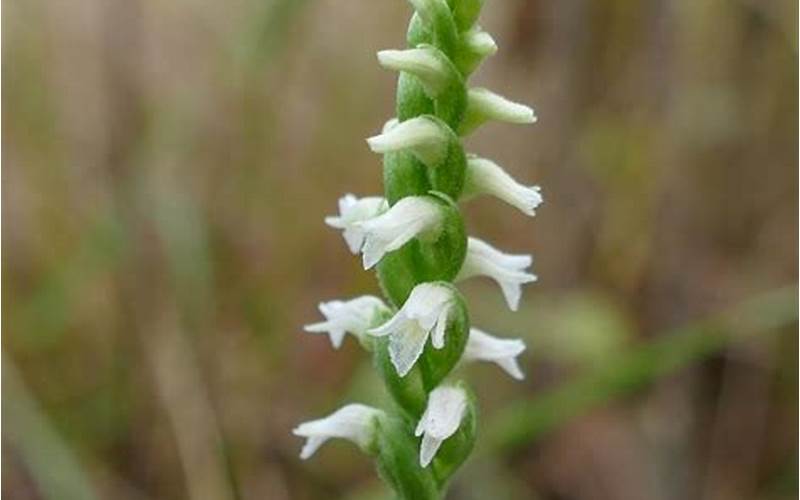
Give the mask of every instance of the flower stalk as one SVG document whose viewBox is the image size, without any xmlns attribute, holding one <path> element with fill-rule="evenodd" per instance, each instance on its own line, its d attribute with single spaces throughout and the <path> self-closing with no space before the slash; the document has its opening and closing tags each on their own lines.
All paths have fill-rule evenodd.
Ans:
<svg viewBox="0 0 800 500">
<path fill-rule="evenodd" d="M 395 404 L 389 408 L 379 409 L 352 403 L 326 417 L 299 425 L 294 433 L 307 439 L 300 456 L 307 459 L 326 441 L 337 436 L 353 442 L 375 459 L 379 474 L 402 500 L 443 499 L 451 477 L 472 452 L 477 430 L 477 400 L 465 382 L 457 379 L 453 371 L 465 361 L 493 362 L 517 381 L 524 378 L 518 359 L 526 348 L 521 339 L 503 339 L 471 327 L 466 301 L 453 283 L 482 275 L 498 283 L 511 310 L 519 308 L 523 285 L 537 280 L 529 271 L 532 256 L 507 254 L 477 238 L 468 237 L 458 202 L 480 194 L 490 194 L 532 216 L 542 200 L 539 188 L 520 184 L 495 163 L 466 153 L 460 138 L 490 120 L 524 125 L 537 121 L 532 109 L 484 88 L 469 88 L 465 82 L 483 59 L 497 52 L 496 41 L 476 24 L 483 0 L 408 0 L 415 11 L 408 27 L 406 49 L 378 51 L 378 64 L 398 73 L 396 117 L 387 121 L 380 133 L 366 140 L 371 151 L 383 155 L 384 196 L 356 197 L 350 193 L 339 200 L 339 214 L 325 218 L 327 225 L 340 230 L 351 253 L 362 253 L 364 269 L 375 269 L 386 300 L 367 295 L 348 300 L 321 302 L 320 310 L 325 320 L 305 326 L 307 332 L 327 334 L 336 349 L 350 333 L 373 355 L 374 364 Z"/>
</svg>

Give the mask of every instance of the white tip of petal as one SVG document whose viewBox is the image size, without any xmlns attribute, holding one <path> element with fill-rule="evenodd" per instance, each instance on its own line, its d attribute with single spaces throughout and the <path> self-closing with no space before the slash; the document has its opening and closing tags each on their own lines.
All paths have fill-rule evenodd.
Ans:
<svg viewBox="0 0 800 500">
<path fill-rule="evenodd" d="M 470 51 L 475 54 L 482 57 L 487 57 L 497 53 L 498 47 L 492 36 L 488 33 L 479 29 L 473 29 L 463 34 L 463 40 Z"/>
<path fill-rule="evenodd" d="M 402 308 L 389 320 L 379 327 L 371 329 L 366 333 L 377 336 L 390 335 L 389 348 L 390 360 L 401 377 L 406 376 L 422 353 L 429 336 L 433 336 L 432 341 L 435 348 L 443 348 L 445 341 L 445 335 L 454 298 L 452 290 L 445 286 L 428 283 L 422 283 L 414 288 Z"/>
<path fill-rule="evenodd" d="M 360 250 L 364 241 L 364 235 L 362 230 L 358 227 L 358 223 L 368 220 L 382 213 L 388 209 L 388 204 L 384 198 L 380 197 L 370 197 L 358 198 L 352 194 L 348 193 L 340 199 L 338 204 L 340 212 L 338 216 L 329 216 L 325 218 L 325 223 L 331 227 L 342 230 L 342 234 L 349 249 L 352 253 L 357 254 Z"/>
<path fill-rule="evenodd" d="M 418 235 L 438 230 L 443 217 L 441 207 L 429 197 L 423 196 L 403 198 L 382 215 L 356 225 L 365 237 L 362 249 L 364 269 L 370 269 L 378 263 L 386 253 L 396 250 Z"/>
<path fill-rule="evenodd" d="M 395 117 L 394 117 L 385 122 L 385 123 L 382 128 L 382 133 L 385 133 L 384 134 L 388 132 L 392 129 L 399 124 L 399 120 Z"/>
<path fill-rule="evenodd" d="M 421 161 L 432 168 L 442 161 L 446 153 L 449 138 L 447 132 L 440 123 L 426 117 L 416 117 L 397 124 L 387 131 L 367 139 L 367 143 L 372 151 L 381 154 L 398 151 L 409 150 Z"/>
<path fill-rule="evenodd" d="M 445 88 L 448 82 L 453 76 L 443 57 L 434 46 L 423 46 L 417 48 L 402 50 L 384 50 L 377 53 L 378 60 L 381 66 L 387 69 L 406 72 L 415 76 L 419 79 L 429 97 L 434 98 Z"/>
<path fill-rule="evenodd" d="M 527 215 L 534 216 L 538 207 L 543 203 L 540 186 L 526 186 L 519 183 L 508 174 L 502 167 L 487 159 L 476 157 L 470 157 L 467 162 L 467 177 L 465 189 L 468 194 L 488 194 L 496 197 L 517 208 Z"/>
<path fill-rule="evenodd" d="M 376 419 L 383 415 L 383 411 L 361 404 L 349 404 L 330 415 L 320 419 L 302 423 L 292 430 L 294 435 L 307 438 L 307 440 L 300 453 L 300 458 L 305 460 L 311 456 L 328 440 L 332 438 L 341 438 L 349 440 L 357 444 L 363 449 L 369 447 L 375 437 Z"/>
<path fill-rule="evenodd" d="M 467 396 L 463 389 L 450 386 L 439 386 L 430 393 L 425 411 L 419 421 L 414 434 L 423 437 L 420 449 L 420 463 L 422 467 L 427 467 L 433 459 L 441 444 L 458 430 L 467 408 Z"/>
<path fill-rule="evenodd" d="M 485 276 L 494 280 L 500 286 L 507 304 L 512 311 L 517 311 L 522 293 L 522 285 L 536 281 L 538 277 L 525 271 L 532 263 L 532 257 L 528 255 L 516 255 L 503 253 L 482 240 L 470 237 L 468 241 L 466 258 L 457 279 L 465 279 L 475 276 Z"/>
<path fill-rule="evenodd" d="M 379 298 L 372 296 L 361 296 L 348 301 L 333 301 L 320 303 L 319 310 L 325 316 L 326 321 L 304 326 L 304 331 L 312 333 L 327 333 L 334 348 L 338 349 L 342 344 L 345 334 L 350 333 L 360 338 L 371 326 L 373 319 L 378 312 L 389 310 Z"/>
<path fill-rule="evenodd" d="M 525 343 L 520 339 L 504 339 L 496 337 L 472 327 L 464 354 L 464 360 L 474 360 L 492 362 L 497 364 L 513 378 L 517 380 L 524 380 L 524 375 L 519 366 L 517 358 L 526 348 Z"/>
</svg>

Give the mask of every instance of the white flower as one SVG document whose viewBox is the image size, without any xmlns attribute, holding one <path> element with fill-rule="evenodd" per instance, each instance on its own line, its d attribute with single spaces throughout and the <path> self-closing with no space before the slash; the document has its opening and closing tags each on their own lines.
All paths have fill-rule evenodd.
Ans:
<svg viewBox="0 0 800 500">
<path fill-rule="evenodd" d="M 407 150 L 414 154 L 417 159 L 428 166 L 433 167 L 443 161 L 447 152 L 449 137 L 446 126 L 429 117 L 421 116 L 406 120 L 386 129 L 379 135 L 368 138 L 367 142 L 372 151 L 378 153 L 386 153 Z"/>
<path fill-rule="evenodd" d="M 326 321 L 304 326 L 305 331 L 315 333 L 322 333 L 327 332 L 334 348 L 338 349 L 342 344 L 345 334 L 348 332 L 360 338 L 371 326 L 376 314 L 383 311 L 388 311 L 387 307 L 379 298 L 372 296 L 362 296 L 346 301 L 335 301 L 323 302 L 319 304 L 319 310 L 325 316 Z"/>
<path fill-rule="evenodd" d="M 465 195 L 488 194 L 494 196 L 517 208 L 527 215 L 534 216 L 536 209 L 543 201 L 539 186 L 524 186 L 515 180 L 498 165 L 487 159 L 476 157 L 470 157 L 467 161 L 467 166 L 465 190 Z"/>
<path fill-rule="evenodd" d="M 492 55 L 496 53 L 498 49 L 495 41 L 490 34 L 482 30 L 480 27 L 477 26 L 462 34 L 462 42 L 469 52 L 480 58 L 484 58 Z"/>
<path fill-rule="evenodd" d="M 364 269 L 369 269 L 379 262 L 385 254 L 398 249 L 415 237 L 436 233 L 441 227 L 443 213 L 437 202 L 430 197 L 424 196 L 410 196 L 400 200 L 386 212 L 379 216 L 355 225 L 363 232 L 365 241 L 362 248 Z"/>
<path fill-rule="evenodd" d="M 422 467 L 427 467 L 430 463 L 444 440 L 453 435 L 459 428 L 467 407 L 467 396 L 463 389 L 450 386 L 440 386 L 433 390 L 429 395 L 426 409 L 419 421 L 415 431 L 415 436 L 423 436 L 420 448 L 420 463 Z"/>
<path fill-rule="evenodd" d="M 502 96 L 484 88 L 473 88 L 468 91 L 466 114 L 459 130 L 460 135 L 465 135 L 487 121 L 492 120 L 516 124 L 528 124 L 535 123 L 537 119 L 532 108 L 522 104 L 513 102 Z"/>
<path fill-rule="evenodd" d="M 472 73 L 476 68 L 485 58 L 494 54 L 497 50 L 497 46 L 490 34 L 484 31 L 479 26 L 476 26 L 461 34 L 461 44 L 460 48 L 461 54 L 458 64 L 464 75 Z"/>
<path fill-rule="evenodd" d="M 299 436 L 308 438 L 301 451 L 300 458 L 305 460 L 312 456 L 325 442 L 332 438 L 342 438 L 352 441 L 365 450 L 371 446 L 376 436 L 376 423 L 378 418 L 382 417 L 384 413 L 380 410 L 363 404 L 349 404 L 330 415 L 320 419 L 302 423 L 293 430 L 293 434 Z"/>
<path fill-rule="evenodd" d="M 381 197 L 370 197 L 358 198 L 352 194 L 348 194 L 339 199 L 339 216 L 329 216 L 325 218 L 325 223 L 329 226 L 343 231 L 343 236 L 350 250 L 353 254 L 357 254 L 360 250 L 364 241 L 363 231 L 356 224 L 375 217 L 388 209 L 388 205 L 385 199 Z"/>
<path fill-rule="evenodd" d="M 379 336 L 390 335 L 389 350 L 390 359 L 401 377 L 406 376 L 420 356 L 430 335 L 433 348 L 440 349 L 444 347 L 446 329 L 448 325 L 450 312 L 454 302 L 453 290 L 445 286 L 429 283 L 423 283 L 416 286 L 400 310 L 388 321 L 379 327 L 369 330 L 368 334 Z"/>
<path fill-rule="evenodd" d="M 467 361 L 475 360 L 493 362 L 497 364 L 512 377 L 517 380 L 524 380 L 524 375 L 519 366 L 517 358 L 526 348 L 525 343 L 520 339 L 503 339 L 495 337 L 475 328 L 471 328 L 469 338 L 464 352 L 463 359 Z"/>
<path fill-rule="evenodd" d="M 532 263 L 532 257 L 528 255 L 515 255 L 503 253 L 482 240 L 470 237 L 468 240 L 466 257 L 463 265 L 458 275 L 457 280 L 465 279 L 476 276 L 486 276 L 497 282 L 510 309 L 517 311 L 522 292 L 521 288 L 523 284 L 536 281 L 538 277 L 525 271 Z"/>
<path fill-rule="evenodd" d="M 418 78 L 428 96 L 434 98 L 445 89 L 448 84 L 456 78 L 452 66 L 448 65 L 446 58 L 436 47 L 423 44 L 416 48 L 403 50 L 384 50 L 377 53 L 378 60 L 381 66 L 388 69 L 405 72 L 413 75 Z"/>
</svg>

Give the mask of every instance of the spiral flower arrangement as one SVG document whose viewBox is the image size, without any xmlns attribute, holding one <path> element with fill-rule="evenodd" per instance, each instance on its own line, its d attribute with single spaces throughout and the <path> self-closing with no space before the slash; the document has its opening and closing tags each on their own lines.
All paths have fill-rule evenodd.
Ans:
<svg viewBox="0 0 800 500">
<path fill-rule="evenodd" d="M 537 280 L 529 271 L 532 256 L 507 254 L 479 239 L 467 236 L 458 202 L 479 195 L 493 195 L 532 217 L 542 200 L 538 186 L 521 185 L 493 161 L 465 153 L 460 139 L 485 122 L 492 120 L 523 124 L 536 122 L 533 110 L 483 88 L 468 88 L 465 81 L 483 59 L 497 51 L 493 38 L 476 24 L 483 0 L 409 0 L 415 11 L 407 30 L 407 50 L 381 50 L 377 55 L 381 67 L 399 72 L 395 118 L 386 122 L 381 133 L 366 140 L 372 151 L 383 155 L 384 197 L 357 197 L 349 193 L 339 200 L 339 214 L 325 218 L 326 224 L 341 231 L 351 252 L 362 254 L 364 269 L 375 269 L 386 300 L 370 296 L 321 303 L 319 309 L 326 320 L 304 327 L 309 332 L 328 334 L 335 349 L 340 347 L 349 332 L 369 352 L 395 404 L 383 409 L 351 403 L 326 417 L 300 424 L 293 433 L 307 439 L 300 456 L 307 459 L 330 438 L 345 438 L 355 443 L 376 460 L 378 472 L 401 499 L 419 500 L 443 498 L 450 478 L 471 452 L 476 438 L 477 401 L 465 382 L 453 380 L 452 372 L 458 363 L 478 360 L 493 362 L 515 379 L 524 378 L 516 359 L 526 348 L 520 339 L 501 339 L 471 326 L 466 301 L 453 283 L 482 275 L 497 282 L 511 311 L 518 308 L 523 285 Z"/>
</svg>

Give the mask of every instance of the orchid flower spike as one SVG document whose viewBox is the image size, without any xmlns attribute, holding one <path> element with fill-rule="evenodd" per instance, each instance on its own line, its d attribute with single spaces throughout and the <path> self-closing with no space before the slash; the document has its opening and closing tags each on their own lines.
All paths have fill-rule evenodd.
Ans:
<svg viewBox="0 0 800 500">
<path fill-rule="evenodd" d="M 432 197 L 424 196 L 410 196 L 400 200 L 386 212 L 377 217 L 355 224 L 363 233 L 365 241 L 362 248 L 364 269 L 369 269 L 377 264 L 385 254 L 398 249 L 415 237 L 436 233 L 440 230 L 444 215 L 441 207 Z"/>
<path fill-rule="evenodd" d="M 489 194 L 496 197 L 517 208 L 527 215 L 534 216 L 537 208 L 543 201 L 539 186 L 525 186 L 517 182 L 504 170 L 492 161 L 477 157 L 470 157 L 467 161 L 467 167 L 465 189 L 465 195 Z"/>
<path fill-rule="evenodd" d="M 471 328 L 463 359 L 467 361 L 486 361 L 495 363 L 517 381 L 524 379 L 524 375 L 520 368 L 517 358 L 526 348 L 525 343 L 520 339 L 504 339 L 496 337 L 475 328 Z"/>
<path fill-rule="evenodd" d="M 505 254 L 480 239 L 469 237 L 467 245 L 467 251 L 464 263 L 456 279 L 461 280 L 476 276 L 486 276 L 494 280 L 500 286 L 505 299 L 510 309 L 515 312 L 518 308 L 522 293 L 522 284 L 537 281 L 537 276 L 524 271 L 532 264 L 532 256 L 523 254 L 519 255 Z"/>
<path fill-rule="evenodd" d="M 368 334 L 379 336 L 389 335 L 390 339 L 388 348 L 391 361 L 401 378 L 407 375 L 422 353 L 429 335 L 434 348 L 439 349 L 444 347 L 446 331 L 455 299 L 453 292 L 448 286 L 432 283 L 421 283 L 414 288 L 402 308 L 388 321 L 379 327 L 367 331 Z"/>
<path fill-rule="evenodd" d="M 350 333 L 361 339 L 366 332 L 373 324 L 378 315 L 390 311 L 381 299 L 373 296 L 361 296 L 344 302 L 338 300 L 319 303 L 319 310 L 325 316 L 326 321 L 311 324 L 304 327 L 305 332 L 320 333 L 327 333 L 334 348 L 338 349 L 342 344 L 345 334 Z"/>
<path fill-rule="evenodd" d="M 409 151 L 423 163 L 430 167 L 435 167 L 445 158 L 450 138 L 445 125 L 428 116 L 420 116 L 403 121 L 392 127 L 383 130 L 381 134 L 368 138 L 367 142 L 370 148 L 374 152 L 383 154 L 405 150 Z"/>
<path fill-rule="evenodd" d="M 364 241 L 364 236 L 363 232 L 356 224 L 377 216 L 384 212 L 388 209 L 388 204 L 384 198 L 380 197 L 370 197 L 358 198 L 352 194 L 348 194 L 339 199 L 339 216 L 327 216 L 324 221 L 328 226 L 342 230 L 343 236 L 351 252 L 355 255 L 360 251 Z"/>
<path fill-rule="evenodd" d="M 415 432 L 415 436 L 423 436 L 420 448 L 420 463 L 421 467 L 427 467 L 433 459 L 443 441 L 450 437 L 458 430 L 467 408 L 467 395 L 462 388 L 450 386 L 439 386 L 429 394 L 427 406 L 417 425 Z"/>
<path fill-rule="evenodd" d="M 374 445 L 377 435 L 377 423 L 379 418 L 383 418 L 384 412 L 378 409 L 362 404 L 349 404 L 324 418 L 302 423 L 293 430 L 293 434 L 307 438 L 299 457 L 304 460 L 310 457 L 327 441 L 332 438 L 341 438 L 349 440 L 358 445 L 362 450 L 369 451 Z"/>
</svg>

